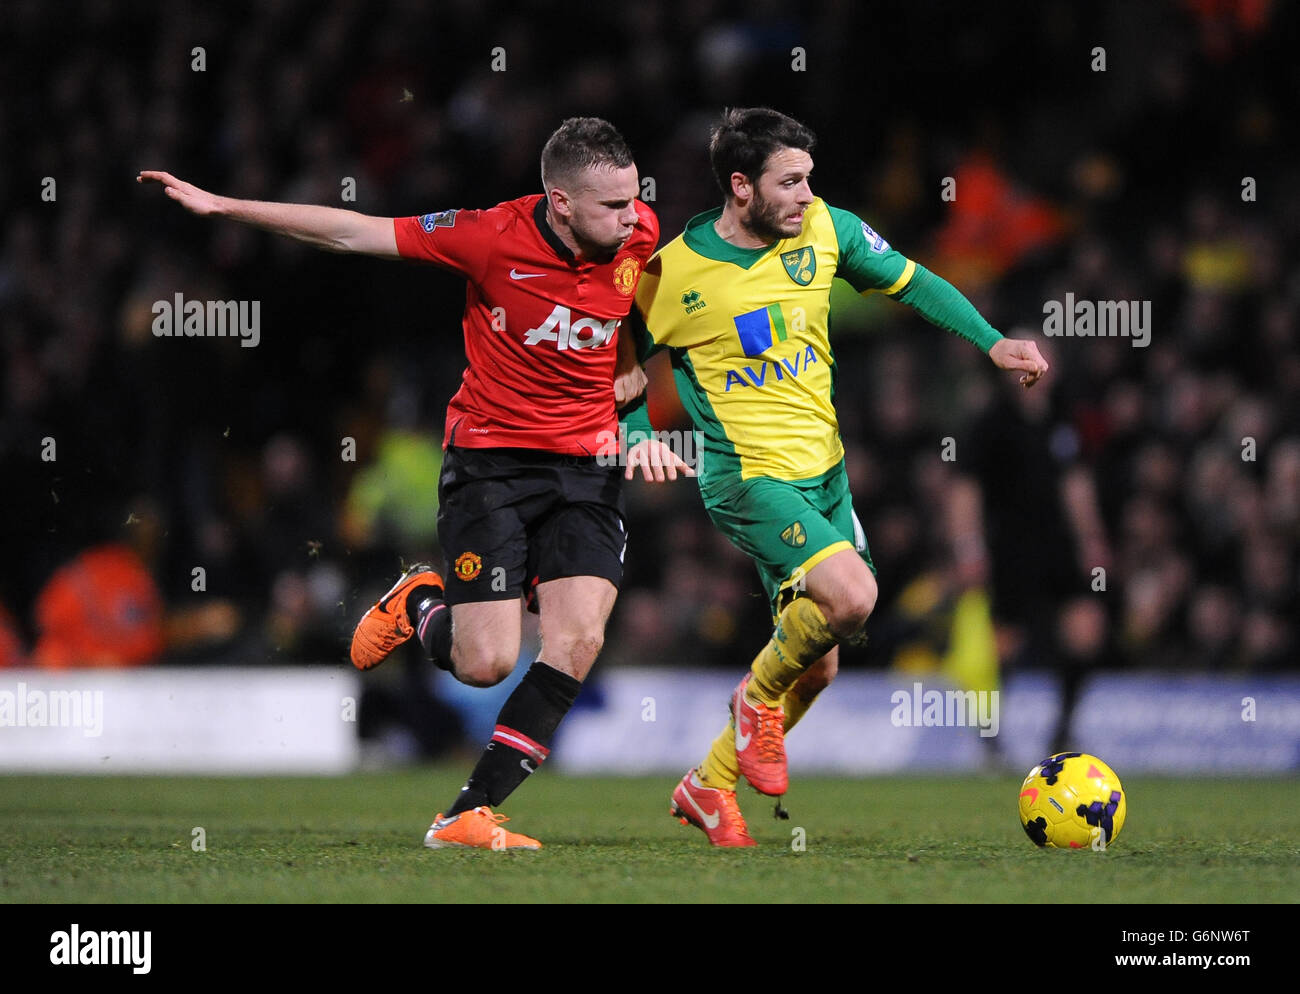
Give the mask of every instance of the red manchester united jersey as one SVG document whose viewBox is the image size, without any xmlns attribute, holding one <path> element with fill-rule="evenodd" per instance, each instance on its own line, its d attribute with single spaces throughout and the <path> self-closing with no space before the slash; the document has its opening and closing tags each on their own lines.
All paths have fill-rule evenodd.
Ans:
<svg viewBox="0 0 1300 994">
<path fill-rule="evenodd" d="M 468 282 L 463 327 L 468 364 L 460 388 L 448 405 L 444 443 L 464 447 L 518 447 L 570 454 L 596 454 L 618 431 L 612 384 L 618 327 L 629 312 L 643 267 L 656 246 L 659 232 L 656 214 L 642 202 L 635 203 L 640 221 L 631 237 L 609 263 L 578 261 L 546 223 L 544 196 L 532 195 L 484 210 L 454 210 L 394 220 L 397 248 L 403 257 L 427 261 L 460 273 Z"/>
</svg>

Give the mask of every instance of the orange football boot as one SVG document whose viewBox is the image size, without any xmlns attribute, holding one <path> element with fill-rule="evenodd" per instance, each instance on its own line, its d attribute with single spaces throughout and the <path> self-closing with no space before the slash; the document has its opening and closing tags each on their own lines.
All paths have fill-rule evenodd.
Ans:
<svg viewBox="0 0 1300 994">
<path fill-rule="evenodd" d="M 480 806 L 449 818 L 444 818 L 440 812 L 426 834 L 423 845 L 428 848 L 458 847 L 497 850 L 521 849 L 538 851 L 542 847 L 539 841 L 524 835 L 508 831 L 500 826 L 509 819 L 505 815 L 493 812 L 487 806 Z"/>
<path fill-rule="evenodd" d="M 684 824 L 694 824 L 704 831 L 712 845 L 720 847 L 749 847 L 758 845 L 750 835 L 737 802 L 735 792 L 705 787 L 696 781 L 696 769 L 691 769 L 673 791 L 670 813 Z"/>
<path fill-rule="evenodd" d="M 739 770 L 759 793 L 775 796 L 783 795 L 788 790 L 788 773 L 784 739 L 784 710 L 779 706 L 773 708 L 750 700 L 745 691 L 753 673 L 747 673 L 734 693 L 731 708 L 735 723 L 736 754 Z"/>
<path fill-rule="evenodd" d="M 409 640 L 415 631 L 407 612 L 407 598 L 411 591 L 422 586 L 436 587 L 441 591 L 444 586 L 442 578 L 426 564 L 415 564 L 408 568 L 383 598 L 366 612 L 355 629 L 351 645 L 351 659 L 355 667 L 361 670 L 368 670 L 378 665 L 398 646 Z"/>
</svg>

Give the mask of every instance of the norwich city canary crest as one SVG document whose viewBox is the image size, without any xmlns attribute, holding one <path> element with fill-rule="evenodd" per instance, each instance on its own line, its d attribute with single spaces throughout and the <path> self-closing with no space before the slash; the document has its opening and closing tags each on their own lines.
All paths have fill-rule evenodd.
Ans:
<svg viewBox="0 0 1300 994">
<path fill-rule="evenodd" d="M 790 278 L 797 284 L 801 286 L 808 286 L 812 281 L 816 271 L 816 260 L 814 250 L 810 245 L 805 247 L 781 254 L 781 260 Z"/>
<path fill-rule="evenodd" d="M 782 531 L 780 537 L 783 542 L 792 547 L 797 548 L 801 548 L 805 545 L 807 536 L 804 527 L 801 522 L 796 521 Z"/>
</svg>

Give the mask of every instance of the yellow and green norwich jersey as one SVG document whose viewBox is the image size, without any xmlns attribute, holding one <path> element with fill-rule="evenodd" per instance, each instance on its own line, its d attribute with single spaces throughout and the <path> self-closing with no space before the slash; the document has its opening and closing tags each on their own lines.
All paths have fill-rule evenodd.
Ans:
<svg viewBox="0 0 1300 994">
<path fill-rule="evenodd" d="M 681 235 L 662 248 L 647 265 L 636 296 L 643 358 L 662 347 L 669 350 L 681 400 L 705 439 L 699 467 L 701 488 L 724 482 L 722 478 L 768 476 L 785 480 L 813 479 L 838 464 L 844 454 L 834 407 L 835 367 L 828 336 L 832 277 L 844 278 L 859 291 L 880 290 L 892 296 L 907 287 L 918 267 L 891 247 L 859 217 L 816 200 L 806 209 L 801 233 L 764 248 L 746 249 L 728 244 L 714 229 L 721 207 L 694 217 Z"/>
</svg>

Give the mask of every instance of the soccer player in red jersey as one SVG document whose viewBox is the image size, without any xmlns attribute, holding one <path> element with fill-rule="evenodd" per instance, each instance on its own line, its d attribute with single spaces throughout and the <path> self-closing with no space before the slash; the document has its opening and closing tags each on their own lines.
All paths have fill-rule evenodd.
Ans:
<svg viewBox="0 0 1300 994">
<path fill-rule="evenodd" d="M 621 580 L 626 537 L 620 468 L 597 456 L 618 433 L 614 376 L 617 329 L 632 305 L 640 274 L 658 242 L 658 220 L 639 196 L 638 174 L 630 152 L 614 126 L 598 118 L 570 118 L 551 135 L 540 156 L 544 191 L 483 210 L 450 210 L 404 218 L 379 218 L 333 208 L 236 200 L 207 193 L 164 172 L 143 171 L 137 179 L 162 183 L 168 196 L 196 214 L 226 217 L 334 251 L 421 260 L 452 270 L 468 280 L 463 326 L 468 363 L 461 388 L 448 405 L 439 493 L 439 539 L 450 565 L 447 581 L 427 566 L 414 565 L 362 619 L 353 637 L 352 660 L 359 669 L 370 669 L 415 634 L 433 659 L 467 685 L 493 686 L 512 672 L 522 645 L 520 594 L 539 615 L 542 652 L 503 706 L 491 741 L 453 804 L 436 817 L 424 841 L 427 847 L 541 848 L 537 840 L 500 828 L 503 816 L 492 812 L 546 757 L 555 730 L 573 703 L 603 644 L 604 628 Z M 648 481 L 694 474 L 664 443 L 650 440 L 626 455 Z"/>
</svg>

